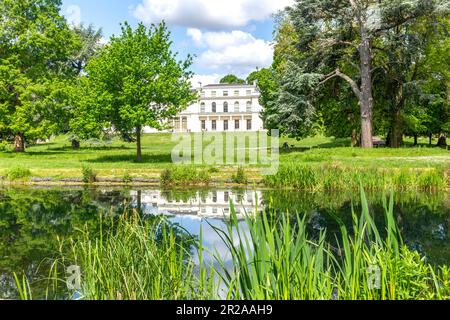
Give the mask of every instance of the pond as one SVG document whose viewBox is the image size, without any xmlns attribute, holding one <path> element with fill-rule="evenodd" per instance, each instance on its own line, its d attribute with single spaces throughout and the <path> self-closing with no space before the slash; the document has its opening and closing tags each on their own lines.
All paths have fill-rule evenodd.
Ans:
<svg viewBox="0 0 450 320">
<path fill-rule="evenodd" d="M 109 188 L 39 188 L 8 188 L 0 189 L 0 299 L 17 298 L 13 273 L 24 274 L 30 280 L 34 298 L 44 298 L 48 283 L 42 279 L 48 279 L 50 266 L 54 259 L 59 256 L 58 249 L 61 241 L 77 235 L 87 224 L 91 233 L 100 232 L 99 214 L 110 214 L 119 215 L 131 209 L 137 209 L 142 216 L 149 218 L 165 217 L 184 232 L 197 236 L 202 228 L 203 242 L 206 247 L 216 250 L 225 257 L 228 251 L 210 225 L 224 229 L 229 209 L 230 200 L 234 203 L 239 218 L 243 218 L 245 214 L 265 210 L 286 215 L 305 214 L 309 236 L 318 237 L 321 231 L 326 230 L 329 241 L 333 241 L 339 233 L 339 226 L 335 219 L 336 215 L 350 227 L 352 222 L 352 209 L 359 214 L 360 210 L 360 195 L 356 193 L 310 193 L 278 190 L 226 189 L 191 189 L 173 190 Z M 450 198 L 448 192 L 438 193 L 394 193 L 395 203 L 394 212 L 405 243 L 411 248 L 421 253 L 429 261 L 434 264 L 450 264 Z M 368 193 L 370 210 L 381 230 L 384 228 L 383 197 L 390 196 L 382 193 Z"/>
</svg>

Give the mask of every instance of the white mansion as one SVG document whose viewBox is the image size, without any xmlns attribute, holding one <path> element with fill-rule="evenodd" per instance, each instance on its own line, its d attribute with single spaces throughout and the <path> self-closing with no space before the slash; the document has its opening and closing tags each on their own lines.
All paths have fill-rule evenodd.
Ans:
<svg viewBox="0 0 450 320">
<path fill-rule="evenodd" d="M 173 132 L 220 132 L 229 131 L 233 132 L 240 131 L 259 131 L 263 130 L 263 122 L 259 115 L 263 108 L 259 103 L 260 93 L 255 85 L 219 84 L 210 84 L 197 89 L 199 97 L 198 101 L 194 103 L 172 120 L 172 124 Z M 152 132 L 150 129 L 145 132 Z"/>
</svg>

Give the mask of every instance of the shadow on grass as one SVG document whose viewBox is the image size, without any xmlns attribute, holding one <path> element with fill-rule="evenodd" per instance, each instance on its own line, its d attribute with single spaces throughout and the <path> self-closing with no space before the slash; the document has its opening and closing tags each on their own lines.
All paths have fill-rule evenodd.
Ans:
<svg viewBox="0 0 450 320">
<path fill-rule="evenodd" d="M 86 160 L 85 162 L 96 163 L 119 163 L 117 162 L 137 163 L 135 154 L 131 154 L 129 155 L 111 155 L 103 156 L 93 159 Z M 155 154 L 153 155 L 142 155 L 142 163 L 172 163 L 171 154 Z"/>
<path fill-rule="evenodd" d="M 336 138 L 331 141 L 332 142 L 313 144 L 310 146 L 306 146 L 296 147 L 295 144 L 288 149 L 285 149 L 281 148 L 281 153 L 285 153 L 287 154 L 292 153 L 305 152 L 315 148 L 324 149 L 331 148 L 350 147 L 351 145 L 351 139 L 349 138 Z"/>
<path fill-rule="evenodd" d="M 65 146 L 52 148 L 48 148 L 49 151 L 62 151 L 60 152 L 69 151 L 73 152 L 84 151 L 99 151 L 120 150 L 130 150 L 136 148 L 134 147 L 127 147 L 123 145 L 121 146 L 85 146 L 81 147 L 78 149 L 74 149 L 70 146 Z"/>
</svg>

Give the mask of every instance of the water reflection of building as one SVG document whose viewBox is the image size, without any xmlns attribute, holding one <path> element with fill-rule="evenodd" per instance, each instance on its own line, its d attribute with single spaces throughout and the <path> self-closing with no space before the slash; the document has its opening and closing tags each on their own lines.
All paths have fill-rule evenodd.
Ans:
<svg viewBox="0 0 450 320">
<path fill-rule="evenodd" d="M 158 190 L 147 190 L 145 191 L 132 191 L 131 194 L 136 203 L 140 203 L 141 209 L 150 214 L 164 214 L 189 215 L 195 215 L 203 218 L 230 216 L 230 201 L 234 204 L 235 210 L 238 217 L 243 218 L 245 214 L 253 214 L 257 208 L 259 212 L 263 207 L 262 195 L 260 191 L 252 191 L 238 192 L 231 190 L 210 191 L 206 192 L 202 191 L 194 192 L 188 196 L 177 195 L 171 192 L 166 192 Z M 138 201 L 137 197 L 140 197 L 140 201 Z"/>
</svg>

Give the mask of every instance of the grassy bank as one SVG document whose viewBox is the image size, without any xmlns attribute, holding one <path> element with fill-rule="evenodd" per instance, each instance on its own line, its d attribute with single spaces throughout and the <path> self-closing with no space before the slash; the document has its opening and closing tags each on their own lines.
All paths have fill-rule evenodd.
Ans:
<svg viewBox="0 0 450 320">
<path fill-rule="evenodd" d="M 160 134 L 144 135 L 142 143 L 143 147 L 143 163 L 135 163 L 135 145 L 115 139 L 107 143 L 95 141 L 83 142 L 80 150 L 72 150 L 67 137 L 59 136 L 44 144 L 29 146 L 25 154 L 17 154 L 10 152 L 0 152 L 0 182 L 6 184 L 81 184 L 85 181 L 102 184 L 157 184 L 161 182 L 172 185 L 187 184 L 203 184 L 212 183 L 218 185 L 246 182 L 249 184 L 265 182 L 272 186 L 291 187 L 313 190 L 327 189 L 331 187 L 348 188 L 358 187 L 361 179 L 369 188 L 422 189 L 439 189 L 448 187 L 448 177 L 450 170 L 450 154 L 448 150 L 437 148 L 429 148 L 424 144 L 414 148 L 410 146 L 402 149 L 383 148 L 368 150 L 348 147 L 350 140 L 319 137 L 298 141 L 280 138 L 281 147 L 286 141 L 290 146 L 289 150 L 281 149 L 280 160 L 281 168 L 280 173 L 272 177 L 262 176 L 258 165 L 245 165 L 245 179 L 235 179 L 239 167 L 228 165 L 203 165 L 187 166 L 181 169 L 172 163 L 171 152 L 176 143 L 171 141 L 171 134 Z M 86 167 L 95 178 L 85 177 Z M 315 176 L 304 182 L 298 180 L 307 176 Z M 335 182 L 331 181 L 333 177 L 333 170 L 336 170 Z"/>
<path fill-rule="evenodd" d="M 404 245 L 395 220 L 392 198 L 384 203 L 386 226 L 385 230 L 377 230 L 363 191 L 361 195 L 362 215 L 353 214 L 353 228 L 347 229 L 337 216 L 341 231 L 334 242 L 325 241 L 327 230 L 323 230 L 317 239 L 308 236 L 304 217 L 299 215 L 293 216 L 266 214 L 247 216 L 244 226 L 237 219 L 232 206 L 231 217 L 226 230 L 212 227 L 221 238 L 231 257 L 231 268 L 217 251 L 210 252 L 202 246 L 202 233 L 199 239 L 188 237 L 181 239 L 178 231 L 166 225 L 164 221 L 144 220 L 136 215 L 120 217 L 116 226 L 99 237 L 83 232 L 81 237 L 70 242 L 68 252 L 55 265 L 80 265 L 82 272 L 81 291 L 83 299 L 196 299 L 284 299 L 337 299 L 341 300 L 360 299 L 376 300 L 393 299 L 450 299 L 450 270 L 448 266 L 433 267 L 421 256 Z M 26 282 L 17 280 L 24 298 L 31 297 L 26 292 Z M 212 262 L 202 258 L 209 252 L 214 258 Z M 73 293 L 68 293 L 66 297 L 71 298 Z"/>
<path fill-rule="evenodd" d="M 442 168 L 388 168 L 366 167 L 354 167 L 347 165 L 338 164 L 312 165 L 299 164 L 294 162 L 284 163 L 280 166 L 277 174 L 271 176 L 267 176 L 264 181 L 267 186 L 274 187 L 292 188 L 310 191 L 353 190 L 357 190 L 362 183 L 368 190 L 386 190 L 390 189 L 399 190 L 435 191 L 445 189 L 449 186 L 449 179 L 448 172 Z"/>
</svg>

